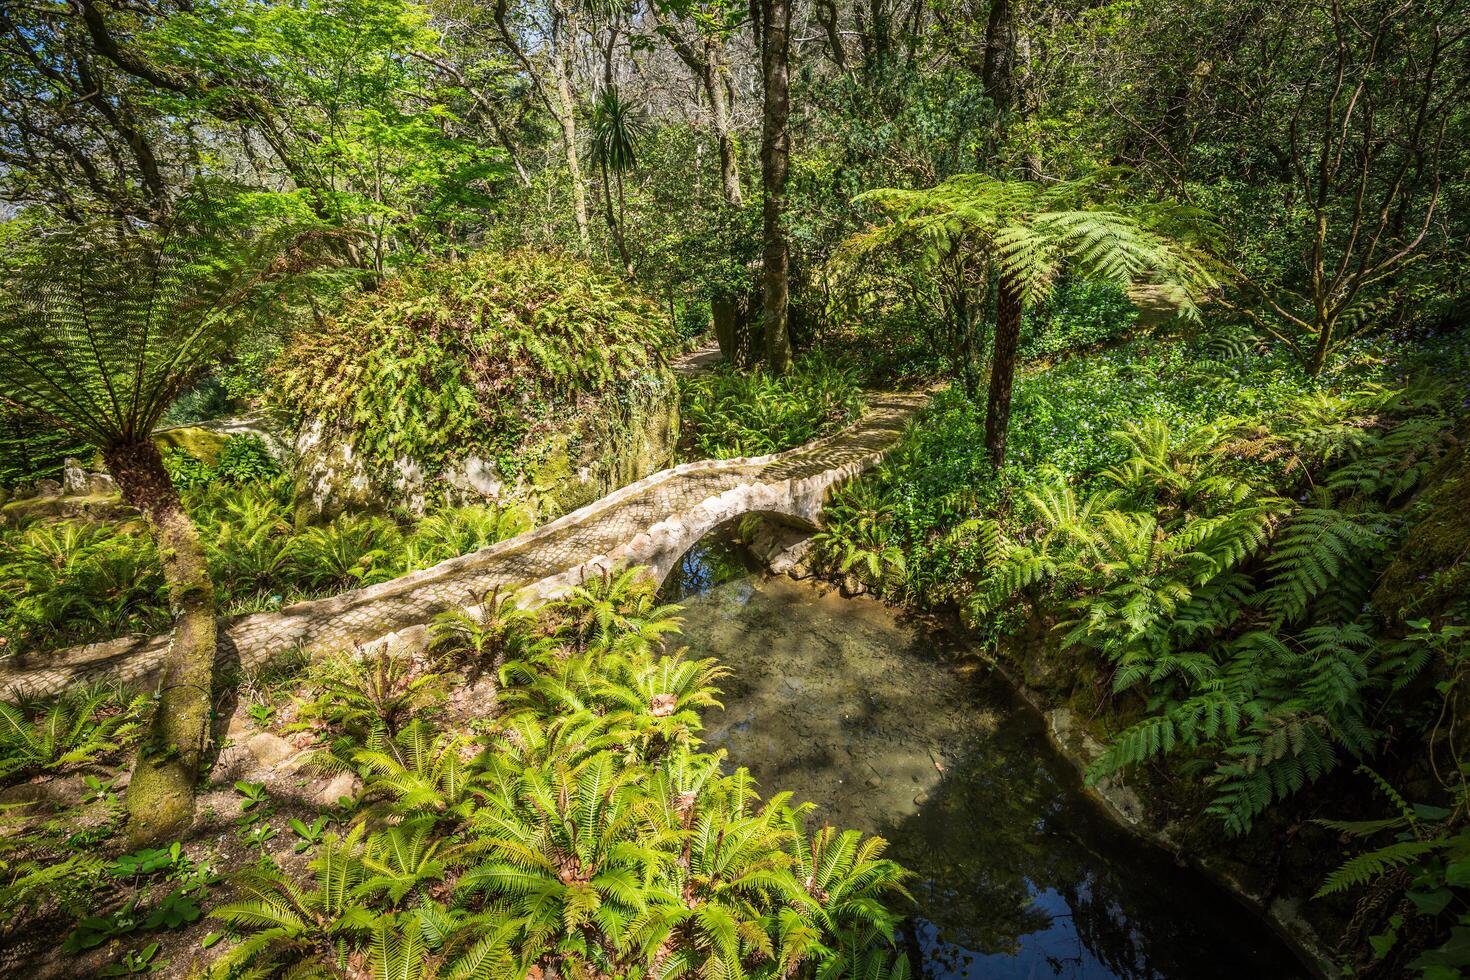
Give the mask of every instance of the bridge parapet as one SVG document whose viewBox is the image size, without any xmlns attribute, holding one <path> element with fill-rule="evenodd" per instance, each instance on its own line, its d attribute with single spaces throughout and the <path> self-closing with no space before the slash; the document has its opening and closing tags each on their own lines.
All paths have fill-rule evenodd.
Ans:
<svg viewBox="0 0 1470 980">
<path fill-rule="evenodd" d="M 775 514 L 816 527 L 831 487 L 877 465 L 897 444 L 908 421 L 928 400 L 924 394 L 874 395 L 865 414 L 851 426 L 831 436 L 782 453 L 760 457 L 690 462 L 660 471 L 547 524 L 481 550 L 375 586 L 220 622 L 221 661 L 253 666 L 296 648 L 316 653 L 403 636 L 423 627 L 442 611 L 475 605 L 490 588 L 515 589 L 525 604 L 540 604 L 613 565 L 648 565 L 661 581 L 687 550 L 722 523 L 751 512 Z M 140 685 L 152 682 L 171 639 L 167 634 L 144 638 L 126 638 L 67 649 L 12 657 L 0 667 L 0 689 L 42 696 L 83 681 L 113 678 Z"/>
</svg>

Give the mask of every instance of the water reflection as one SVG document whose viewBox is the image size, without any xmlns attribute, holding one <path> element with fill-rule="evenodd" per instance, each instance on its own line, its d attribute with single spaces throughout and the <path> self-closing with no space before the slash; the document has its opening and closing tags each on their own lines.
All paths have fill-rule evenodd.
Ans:
<svg viewBox="0 0 1470 980">
<path fill-rule="evenodd" d="M 739 551 L 715 540 L 687 555 L 667 589 L 687 605 L 684 641 L 699 656 L 716 656 L 735 672 L 725 683 L 725 710 L 708 712 L 706 737 L 771 789 L 788 789 L 818 804 L 823 819 L 885 835 L 891 842 L 890 854 L 917 873 L 913 888 L 917 905 L 910 938 L 922 955 L 926 976 L 936 978 L 1219 978 L 1300 976 L 1300 967 L 1268 928 L 1211 885 L 1116 828 L 1079 792 L 1074 772 L 1051 751 L 1038 721 L 1003 684 L 934 635 L 900 623 L 881 603 L 823 595 L 803 584 L 751 575 Z"/>
</svg>

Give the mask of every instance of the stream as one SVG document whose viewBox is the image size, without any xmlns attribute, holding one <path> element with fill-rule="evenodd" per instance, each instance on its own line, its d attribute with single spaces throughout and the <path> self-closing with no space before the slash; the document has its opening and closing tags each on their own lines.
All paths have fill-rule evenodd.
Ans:
<svg viewBox="0 0 1470 980">
<path fill-rule="evenodd" d="M 785 789 L 818 805 L 817 820 L 880 834 L 891 842 L 888 854 L 916 874 L 910 885 L 917 904 L 910 926 L 927 978 L 1289 978 L 1309 975 L 1269 927 L 1216 885 L 1116 826 L 1081 790 L 1079 776 L 1048 742 L 1040 717 L 999 677 L 944 636 L 907 624 L 899 613 L 872 599 L 846 599 L 808 584 L 759 574 L 737 546 L 712 534 L 688 553 L 666 583 L 663 597 L 685 605 L 682 641 L 696 657 L 715 657 L 733 672 L 722 683 L 724 709 L 705 712 L 707 744 L 728 751 L 730 764 L 748 766 L 765 794 Z"/>
</svg>

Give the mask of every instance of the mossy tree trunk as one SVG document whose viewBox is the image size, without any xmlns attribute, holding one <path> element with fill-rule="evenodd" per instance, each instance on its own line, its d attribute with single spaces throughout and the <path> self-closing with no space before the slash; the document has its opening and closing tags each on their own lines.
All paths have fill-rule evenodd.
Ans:
<svg viewBox="0 0 1470 980">
<path fill-rule="evenodd" d="M 211 693 L 217 636 L 215 597 L 198 531 L 183 508 L 154 443 L 146 439 L 141 442 L 104 448 L 104 459 L 125 500 L 144 514 L 156 544 L 175 619 L 173 635 L 159 681 L 160 696 L 152 721 L 139 747 L 127 795 L 129 846 L 139 847 L 177 838 L 192 822 L 194 789 L 209 730 Z"/>
</svg>

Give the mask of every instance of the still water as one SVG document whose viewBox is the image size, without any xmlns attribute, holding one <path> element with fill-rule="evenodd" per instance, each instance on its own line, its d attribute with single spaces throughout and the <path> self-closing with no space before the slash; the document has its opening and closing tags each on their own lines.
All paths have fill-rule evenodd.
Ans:
<svg viewBox="0 0 1470 980">
<path fill-rule="evenodd" d="M 914 872 L 915 913 L 908 931 L 928 978 L 1292 978 L 1305 972 L 1268 927 L 1210 883 L 1118 829 L 1080 791 L 1078 776 L 1049 746 L 1040 719 L 998 678 L 939 634 L 907 623 L 877 601 L 824 594 L 811 585 L 751 573 L 736 547 L 712 537 L 690 551 L 664 588 L 666 596 L 686 605 L 683 641 L 697 657 L 714 656 L 734 672 L 723 683 L 724 709 L 705 712 L 706 740 L 752 771 L 766 793 L 784 789 L 819 805 L 819 819 L 881 835 L 891 842 L 889 854 Z"/>
</svg>

